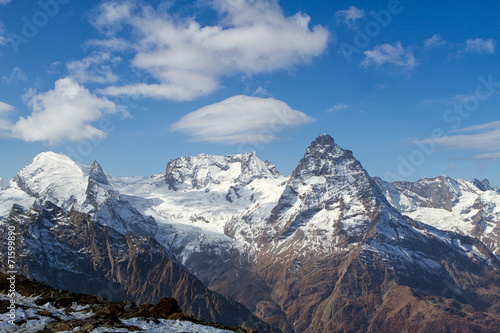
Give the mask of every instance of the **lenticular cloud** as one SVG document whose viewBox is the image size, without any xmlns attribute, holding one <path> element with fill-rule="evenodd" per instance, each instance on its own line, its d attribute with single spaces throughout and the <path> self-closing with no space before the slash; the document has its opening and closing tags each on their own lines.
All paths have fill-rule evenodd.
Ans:
<svg viewBox="0 0 500 333">
<path fill-rule="evenodd" d="M 286 128 L 312 122 L 314 119 L 299 111 L 292 109 L 284 102 L 271 98 L 261 98 L 242 95 L 237 95 L 215 104 L 206 106 L 186 115 L 173 125 L 172 129 L 190 135 L 194 141 L 201 141 L 222 144 L 267 143 L 278 139 L 278 134 Z"/>
</svg>

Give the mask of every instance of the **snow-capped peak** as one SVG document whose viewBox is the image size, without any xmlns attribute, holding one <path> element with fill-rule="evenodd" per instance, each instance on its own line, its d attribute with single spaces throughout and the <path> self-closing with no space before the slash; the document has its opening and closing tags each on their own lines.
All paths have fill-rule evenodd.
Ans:
<svg viewBox="0 0 500 333">
<path fill-rule="evenodd" d="M 267 161 L 265 162 L 256 157 L 255 152 L 232 155 L 220 156 L 201 154 L 196 156 L 182 157 L 169 161 L 166 170 L 166 181 L 171 189 L 201 189 L 221 185 L 247 184 L 255 179 L 268 178 L 275 178 L 280 176 L 275 166 Z"/>
<path fill-rule="evenodd" d="M 83 198 L 87 187 L 87 178 L 88 172 L 85 167 L 78 164 L 63 154 L 58 154 L 51 152 L 44 152 L 35 157 L 30 165 L 23 168 L 13 179 L 19 188 L 32 197 L 39 198 L 44 201 L 48 200 L 65 208 L 69 208 L 78 198 Z"/>
<path fill-rule="evenodd" d="M 340 175 L 344 175 L 354 173 L 364 173 L 364 170 L 359 162 L 353 156 L 352 151 L 343 149 L 336 144 L 331 136 L 323 134 L 316 138 L 306 150 L 305 155 L 291 175 L 291 179 L 299 178 L 303 181 L 312 177 L 322 177 L 331 178 Z"/>
<path fill-rule="evenodd" d="M 92 180 L 98 183 L 100 183 L 104 185 L 109 185 L 109 182 L 107 177 L 101 167 L 97 161 L 94 161 L 90 168 L 89 179 L 89 181 Z"/>
<path fill-rule="evenodd" d="M 479 179 L 474 179 L 472 182 L 477 188 L 484 192 L 484 191 L 495 190 L 491 186 L 488 179 L 484 179 L 481 181 L 477 180 Z"/>
</svg>

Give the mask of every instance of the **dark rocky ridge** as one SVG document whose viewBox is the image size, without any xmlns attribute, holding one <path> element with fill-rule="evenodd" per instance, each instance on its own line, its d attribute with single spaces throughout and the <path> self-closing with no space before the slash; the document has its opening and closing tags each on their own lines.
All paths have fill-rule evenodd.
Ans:
<svg viewBox="0 0 500 333">
<path fill-rule="evenodd" d="M 165 297 L 173 297 L 178 300 L 182 310 L 200 320 L 221 322 L 229 326 L 238 327 L 256 328 L 263 332 L 278 332 L 257 319 L 243 306 L 226 297 L 208 290 L 201 281 L 185 270 L 179 262 L 153 238 L 145 236 L 124 235 L 95 222 L 89 215 L 74 211 L 67 212 L 47 201 L 43 211 L 25 210 L 19 206 L 14 206 L 7 220 L 0 228 L 0 239 L 5 240 L 5 225 L 15 226 L 18 232 L 17 241 L 17 253 L 19 253 L 16 263 L 23 274 L 38 281 L 43 281 L 57 288 L 90 294 L 99 294 L 113 300 L 132 300 L 137 303 L 156 302 Z M 0 272 L 8 271 L 6 258 L 2 257 Z"/>
<path fill-rule="evenodd" d="M 49 317 L 53 320 L 38 332 L 45 333 L 51 333 L 63 330 L 70 330 L 80 327 L 80 331 L 87 332 L 98 328 L 111 329 L 120 329 L 128 331 L 143 331 L 140 327 L 124 325 L 120 320 L 136 318 L 146 321 L 152 321 L 156 322 L 160 319 L 180 320 L 231 331 L 238 333 L 257 333 L 257 331 L 231 327 L 221 324 L 208 322 L 199 320 L 182 312 L 175 298 L 163 298 L 155 305 L 145 303 L 139 306 L 129 301 L 112 301 L 98 295 L 89 295 L 52 288 L 44 283 L 28 279 L 21 275 L 15 275 L 16 291 L 21 295 L 27 297 L 38 296 L 34 303 L 39 306 L 50 304 L 58 309 L 62 309 L 66 312 L 74 312 L 73 303 L 86 308 L 94 313 L 90 318 L 82 319 L 64 320 L 52 314 L 48 311 L 38 310 L 37 314 L 43 317 Z M 13 275 L 0 274 L 0 294 L 6 295 L 9 291 L 10 283 L 7 279 Z M 7 306 L 11 303 L 7 300 L 0 300 L 0 315 L 9 311 Z M 20 326 L 27 320 L 19 319 L 14 323 Z M 17 304 L 17 308 L 22 307 L 26 309 L 26 306 Z"/>
</svg>

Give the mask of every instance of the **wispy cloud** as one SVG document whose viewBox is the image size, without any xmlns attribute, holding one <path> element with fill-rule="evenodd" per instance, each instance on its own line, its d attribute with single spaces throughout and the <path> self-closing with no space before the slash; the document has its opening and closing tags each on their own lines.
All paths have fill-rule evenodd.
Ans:
<svg viewBox="0 0 500 333">
<path fill-rule="evenodd" d="M 263 98 L 237 95 L 217 103 L 206 106 L 184 116 L 179 121 L 172 125 L 172 130 L 182 132 L 191 136 L 193 141 L 200 141 L 219 144 L 266 143 L 279 139 L 278 134 L 286 128 L 312 122 L 314 119 L 299 111 L 292 109 L 284 102 L 271 98 Z"/>
<path fill-rule="evenodd" d="M 1 21 L 0 24 L 0 46 L 2 46 L 7 45 L 8 41 L 8 39 L 4 36 L 5 32 L 5 29 Z"/>
<path fill-rule="evenodd" d="M 14 107 L 8 104 L 1 102 L 0 103 L 0 136 L 5 134 L 8 129 L 10 124 L 6 117 L 6 116 L 10 111 L 14 110 Z"/>
<path fill-rule="evenodd" d="M 272 95 L 266 90 L 267 89 L 261 86 L 258 86 L 253 93 L 253 95 L 264 96 L 269 97 Z"/>
<path fill-rule="evenodd" d="M 373 67 L 377 68 L 383 66 L 388 66 L 388 69 L 394 74 L 407 74 L 412 71 L 414 67 L 418 65 L 418 63 L 414 56 L 413 51 L 409 48 L 404 48 L 400 42 L 397 42 L 396 45 L 386 44 L 375 46 L 373 50 L 364 51 L 365 59 L 361 62 L 360 67 L 366 68 Z"/>
<path fill-rule="evenodd" d="M 348 109 L 352 107 L 352 105 L 344 104 L 341 103 L 333 106 L 329 108 L 328 108 L 327 112 L 329 113 L 331 112 L 335 112 L 344 110 Z"/>
<path fill-rule="evenodd" d="M 100 119 L 106 114 L 123 112 L 112 102 L 104 98 L 97 97 L 71 78 L 66 78 L 56 81 L 55 88 L 44 93 L 35 94 L 29 98 L 28 105 L 32 112 L 27 118 L 22 117 L 16 122 L 7 124 L 5 118 L 3 135 L 14 137 L 30 142 L 41 141 L 51 144 L 61 143 L 65 141 L 78 141 L 86 139 L 106 137 L 106 133 L 94 127 L 91 123 Z"/>
<path fill-rule="evenodd" d="M 465 53 L 488 54 L 492 54 L 495 52 L 496 42 L 492 39 L 491 38 L 487 39 L 476 38 L 476 39 L 467 39 L 464 46 L 460 52 Z"/>
<path fill-rule="evenodd" d="M 475 160 L 500 160 L 500 152 L 495 152 L 493 153 L 487 153 L 471 156 L 464 159 Z"/>
<path fill-rule="evenodd" d="M 354 29 L 356 26 L 356 21 L 365 17 L 365 13 L 363 9 L 360 9 L 354 6 L 350 6 L 348 9 L 342 10 L 335 12 L 335 16 L 337 20 L 337 25 L 341 22 L 345 23 L 350 29 Z"/>
<path fill-rule="evenodd" d="M 12 71 L 9 76 L 3 75 L 2 78 L 2 83 L 8 83 L 6 84 L 14 83 L 18 83 L 29 80 L 23 70 L 19 67 L 15 67 Z"/>
<path fill-rule="evenodd" d="M 14 109 L 14 107 L 8 104 L 1 102 L 0 103 L 0 115 L 8 112 Z"/>
<path fill-rule="evenodd" d="M 484 130 L 499 129 L 500 129 L 500 121 L 493 121 L 493 122 L 482 124 L 470 126 L 462 129 L 458 129 L 451 131 L 454 132 L 468 132 Z"/>
<path fill-rule="evenodd" d="M 320 55 L 325 50 L 329 36 L 328 30 L 320 25 L 309 28 L 310 17 L 302 13 L 286 17 L 275 1 L 254 0 L 222 1 L 210 2 L 218 15 L 217 25 L 203 26 L 192 18 L 180 19 L 169 15 L 165 12 L 149 7 L 138 8 L 134 2 L 107 1 L 100 6 L 92 24 L 107 36 L 102 42 L 92 41 L 101 46 L 108 45 L 120 49 L 127 48 L 135 53 L 131 63 L 133 67 L 144 71 L 158 82 L 152 84 L 139 82 L 124 86 L 112 86 L 99 91 L 103 94 L 113 96 L 125 94 L 184 101 L 189 100 L 211 93 L 219 88 L 219 81 L 222 76 L 263 73 L 286 68 L 309 61 L 313 57 Z M 129 36 L 123 31 L 133 30 Z"/>
<path fill-rule="evenodd" d="M 424 49 L 429 49 L 442 47 L 448 44 L 447 43 L 447 42 L 441 38 L 440 34 L 434 34 L 433 36 L 424 41 L 424 44 L 423 42 Z"/>
<path fill-rule="evenodd" d="M 118 81 L 119 77 L 113 73 L 113 68 L 121 61 L 121 57 L 113 57 L 110 53 L 102 52 L 96 52 L 90 56 L 78 61 L 72 61 L 65 63 L 70 76 L 78 82 L 81 83 L 109 83 Z"/>
<path fill-rule="evenodd" d="M 0 5 L 5 5 L 11 2 L 13 0 L 0 0 Z"/>
<path fill-rule="evenodd" d="M 489 123 L 472 126 L 452 131 L 452 133 L 463 133 L 465 134 L 449 135 L 440 137 L 421 140 L 415 140 L 414 143 L 433 143 L 446 149 L 454 149 L 487 151 L 489 153 L 484 153 L 465 158 L 468 159 L 497 159 L 500 155 L 500 121 L 494 121 Z"/>
</svg>

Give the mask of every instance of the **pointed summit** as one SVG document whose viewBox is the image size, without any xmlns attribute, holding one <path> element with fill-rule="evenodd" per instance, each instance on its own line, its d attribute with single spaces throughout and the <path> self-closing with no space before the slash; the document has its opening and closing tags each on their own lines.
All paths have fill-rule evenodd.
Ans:
<svg viewBox="0 0 500 333">
<path fill-rule="evenodd" d="M 98 183 L 100 183 L 104 185 L 109 185 L 109 182 L 106 175 L 105 174 L 98 162 L 94 160 L 94 161 L 90 168 L 89 181 L 92 180 Z"/>
<path fill-rule="evenodd" d="M 316 148 L 323 147 L 325 148 L 332 147 L 335 145 L 334 140 L 331 136 L 325 133 L 321 134 L 311 143 L 310 148 Z"/>
<path fill-rule="evenodd" d="M 472 182 L 478 189 L 484 192 L 485 191 L 493 190 L 493 189 L 490 184 L 488 179 L 484 179 L 481 181 L 477 180 L 479 179 L 474 179 Z"/>
<path fill-rule="evenodd" d="M 297 167 L 293 172 L 290 179 L 301 178 L 303 180 L 312 176 L 332 176 L 339 173 L 364 171 L 361 165 L 353 156 L 352 151 L 342 149 L 335 143 L 333 138 L 327 134 L 322 134 L 316 138 L 306 150 L 305 154 Z"/>
</svg>

